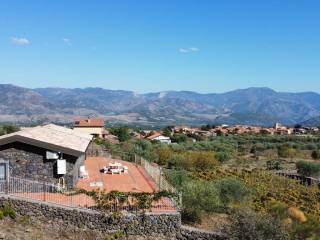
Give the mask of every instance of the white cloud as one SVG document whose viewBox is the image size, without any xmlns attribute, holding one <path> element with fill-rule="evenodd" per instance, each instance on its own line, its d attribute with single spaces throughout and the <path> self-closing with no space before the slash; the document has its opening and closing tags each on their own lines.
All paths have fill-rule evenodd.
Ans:
<svg viewBox="0 0 320 240">
<path fill-rule="evenodd" d="M 62 40 L 65 44 L 70 45 L 71 45 L 71 40 L 68 38 L 62 38 Z"/>
<path fill-rule="evenodd" d="M 180 47 L 179 52 L 184 53 L 188 53 L 190 51 L 187 49 L 181 48 Z"/>
<path fill-rule="evenodd" d="M 193 52 L 196 52 L 200 50 L 199 48 L 195 47 L 190 47 L 189 50 Z"/>
<path fill-rule="evenodd" d="M 181 53 L 187 53 L 194 52 L 198 52 L 200 49 L 196 47 L 190 47 L 188 48 L 180 48 L 179 51 Z"/>
<path fill-rule="evenodd" d="M 27 39 L 25 38 L 11 37 L 11 43 L 12 43 L 16 45 L 28 45 L 32 43 Z"/>
</svg>

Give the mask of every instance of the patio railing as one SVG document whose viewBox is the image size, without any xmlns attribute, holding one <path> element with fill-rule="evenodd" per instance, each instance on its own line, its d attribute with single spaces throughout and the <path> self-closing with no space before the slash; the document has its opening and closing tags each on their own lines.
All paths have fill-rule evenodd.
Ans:
<svg viewBox="0 0 320 240">
<path fill-rule="evenodd" d="M 99 210 L 99 209 L 93 198 L 83 193 L 78 193 L 74 194 L 74 190 L 63 189 L 55 184 L 48 183 L 31 180 L 15 177 L 9 177 L 8 179 L 0 182 L 0 194 L 18 197 L 22 199 L 26 199 L 49 203 L 74 208 L 84 209 Z M 146 211 L 158 212 L 175 211 L 176 209 L 175 205 L 170 198 L 164 198 L 159 201 L 152 203 L 151 208 L 145 209 L 136 205 L 128 203 L 126 204 L 120 204 L 114 203 L 109 206 L 108 212 L 123 211 L 133 212 Z"/>
</svg>

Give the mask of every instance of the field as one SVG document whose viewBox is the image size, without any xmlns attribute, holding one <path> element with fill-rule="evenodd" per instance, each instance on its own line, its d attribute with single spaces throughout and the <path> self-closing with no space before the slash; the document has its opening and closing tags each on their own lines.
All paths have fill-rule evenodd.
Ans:
<svg viewBox="0 0 320 240">
<path fill-rule="evenodd" d="M 183 203 L 182 214 L 184 223 L 213 230 L 225 231 L 236 239 L 320 239 L 320 189 L 316 186 L 304 186 L 297 181 L 276 175 L 275 172 L 284 171 L 291 171 L 314 177 L 320 177 L 320 138 L 316 136 L 303 137 L 297 136 L 238 135 L 240 136 L 223 136 L 208 138 L 199 138 L 195 140 L 189 137 L 175 136 L 175 143 L 169 145 L 141 140 L 127 139 L 119 145 L 112 145 L 103 142 L 111 152 L 126 152 L 128 156 L 135 154 L 139 155 L 150 161 L 161 165 L 167 178 L 182 194 Z"/>
</svg>

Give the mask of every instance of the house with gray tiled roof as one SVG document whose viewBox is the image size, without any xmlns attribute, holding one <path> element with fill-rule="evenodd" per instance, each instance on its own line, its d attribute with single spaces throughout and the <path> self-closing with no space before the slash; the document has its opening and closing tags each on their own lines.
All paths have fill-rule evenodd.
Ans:
<svg viewBox="0 0 320 240">
<path fill-rule="evenodd" d="M 69 186 L 73 186 L 77 183 L 79 176 L 79 168 L 84 162 L 87 150 L 92 139 L 91 135 L 77 132 L 71 129 L 51 124 L 29 128 L 10 134 L 4 135 L 0 137 L 0 180 L 9 176 L 45 182 L 56 183 L 62 180 Z"/>
</svg>

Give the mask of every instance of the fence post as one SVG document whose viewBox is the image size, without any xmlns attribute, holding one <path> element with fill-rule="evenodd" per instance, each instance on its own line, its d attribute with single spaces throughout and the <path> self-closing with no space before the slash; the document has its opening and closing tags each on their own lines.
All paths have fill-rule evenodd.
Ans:
<svg viewBox="0 0 320 240">
<path fill-rule="evenodd" d="M 6 178 L 5 187 L 5 194 L 9 194 L 9 185 L 10 187 L 9 182 L 9 177 Z"/>
<path fill-rule="evenodd" d="M 161 188 L 162 184 L 161 185 L 162 182 L 162 170 L 160 166 L 159 167 L 159 190 L 162 191 L 162 186 Z"/>
<path fill-rule="evenodd" d="M 45 191 L 46 189 L 45 188 L 45 184 L 43 184 L 43 201 L 46 201 Z"/>
</svg>

